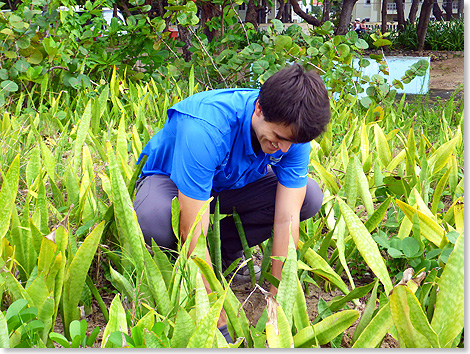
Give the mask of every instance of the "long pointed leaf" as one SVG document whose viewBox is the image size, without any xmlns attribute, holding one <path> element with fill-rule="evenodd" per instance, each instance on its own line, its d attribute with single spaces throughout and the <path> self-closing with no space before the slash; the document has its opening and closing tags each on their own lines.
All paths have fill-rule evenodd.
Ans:
<svg viewBox="0 0 470 354">
<path fill-rule="evenodd" d="M 464 302 L 465 304 L 464 291 L 464 234 L 462 233 L 458 238 L 451 254 L 442 273 L 439 282 L 439 291 L 437 295 L 436 303 L 433 317 L 431 323 L 432 328 L 438 333 L 441 347 L 449 347 L 454 339 L 460 332 L 464 325 Z"/>
<path fill-rule="evenodd" d="M 352 236 L 357 248 L 368 265 L 374 273 L 381 281 L 385 288 L 387 295 L 392 289 L 392 285 L 390 277 L 384 261 L 378 249 L 377 245 L 364 225 L 353 211 L 339 198 L 337 198 L 341 212 L 351 235 Z"/>
</svg>

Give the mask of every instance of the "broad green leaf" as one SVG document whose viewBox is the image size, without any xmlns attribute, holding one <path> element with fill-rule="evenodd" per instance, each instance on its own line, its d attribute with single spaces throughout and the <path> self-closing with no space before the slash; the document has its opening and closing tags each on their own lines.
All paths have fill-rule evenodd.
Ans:
<svg viewBox="0 0 470 354">
<path fill-rule="evenodd" d="M 308 264 L 311 268 L 309 270 L 327 280 L 331 282 L 341 290 L 344 294 L 348 294 L 349 290 L 347 286 L 341 278 L 330 266 L 325 260 L 312 249 L 308 248 L 305 252 L 304 257 Z M 302 252 L 303 242 L 299 240 L 298 247 Z"/>
<path fill-rule="evenodd" d="M 436 150 L 428 160 L 428 164 L 432 172 L 432 175 L 434 175 L 442 169 L 446 165 L 449 160 L 454 149 L 458 141 L 459 135 L 451 140 L 445 143 Z"/>
<path fill-rule="evenodd" d="M 409 290 L 407 286 L 401 285 L 397 285 L 393 290 L 389 297 L 389 301 L 391 314 L 400 339 L 400 343 L 402 347 L 411 348 L 426 348 L 439 346 L 437 335 L 431 327 L 422 309 L 418 300 L 413 293 Z"/>
<path fill-rule="evenodd" d="M 358 192 L 365 206 L 368 215 L 372 215 L 374 212 L 374 207 L 371 194 L 369 188 L 369 184 L 366 176 L 364 172 L 361 164 L 358 158 L 354 154 L 354 162 L 356 166 L 355 170 L 357 179 Z"/>
<path fill-rule="evenodd" d="M 38 146 L 35 146 L 31 151 L 30 159 L 29 160 L 26 167 L 26 182 L 29 189 L 32 185 L 41 171 L 41 166 L 40 151 Z"/>
<path fill-rule="evenodd" d="M 353 157 L 350 157 L 347 165 L 344 184 L 346 199 L 349 206 L 354 209 L 355 207 L 357 195 L 357 176 L 356 165 Z"/>
<path fill-rule="evenodd" d="M 9 348 L 10 346 L 9 335 L 8 330 L 7 321 L 4 314 L 0 310 L 0 348 Z"/>
<path fill-rule="evenodd" d="M 439 281 L 439 291 L 437 295 L 436 303 L 431 325 L 439 337 L 439 342 L 441 347 L 450 347 L 453 341 L 460 332 L 464 326 L 464 305 L 465 301 L 464 292 L 464 234 L 462 233 L 457 240 L 454 249 L 448 259 Z"/>
<path fill-rule="evenodd" d="M 266 60 L 259 59 L 253 63 L 253 65 L 252 69 L 253 73 L 261 75 L 262 74 L 269 68 L 269 62 L 265 61 Z"/>
<path fill-rule="evenodd" d="M 78 319 L 79 314 L 77 306 L 80 300 L 83 288 L 85 284 L 85 279 L 97 249 L 104 226 L 104 220 L 93 229 L 93 230 L 85 239 L 80 247 L 79 247 L 66 271 L 64 282 L 64 293 L 63 297 L 64 309 L 64 330 L 67 335 L 69 325 L 73 320 Z"/>
<path fill-rule="evenodd" d="M 309 326 L 309 321 L 307 308 L 304 291 L 300 282 L 297 278 L 297 288 L 294 305 L 293 312 L 294 323 L 298 331 L 308 326 Z"/>
<path fill-rule="evenodd" d="M 374 212 L 367 220 L 364 224 L 367 229 L 371 234 L 375 229 L 383 220 L 387 212 L 389 207 L 392 200 L 391 196 L 389 196 Z"/>
<path fill-rule="evenodd" d="M 171 348 L 186 348 L 188 344 L 189 340 L 194 332 L 196 327 L 191 317 L 184 308 L 180 307 L 176 316 L 174 332 L 171 341 Z"/>
<path fill-rule="evenodd" d="M 109 269 L 110 270 L 111 282 L 116 289 L 120 292 L 123 297 L 127 297 L 128 301 L 134 301 L 136 294 L 134 294 L 134 290 L 128 279 L 127 279 L 121 274 L 115 270 L 114 269 L 114 268 L 110 266 Z"/>
<path fill-rule="evenodd" d="M 5 176 L 1 173 L 3 182 L 1 187 L 0 194 L 0 205 L 2 205 L 0 212 L 0 241 L 2 240 L 8 230 L 10 226 L 10 222 L 12 210 L 17 195 L 19 180 L 19 174 L 20 164 L 19 155 L 17 155 L 11 164 Z"/>
<path fill-rule="evenodd" d="M 282 270 L 282 274 L 276 299 L 282 308 L 288 324 L 290 329 L 292 326 L 292 316 L 296 293 L 292 290 L 295 289 L 298 278 L 297 277 L 297 256 L 295 247 L 293 239 L 291 235 L 289 237 L 288 254 L 283 266 Z"/>
<path fill-rule="evenodd" d="M 391 154 L 389 146 L 387 140 L 383 131 L 381 127 L 377 124 L 375 124 L 374 127 L 375 141 L 377 152 L 379 159 L 382 164 L 383 168 L 389 165 L 391 161 Z"/>
<path fill-rule="evenodd" d="M 342 216 L 341 215 L 337 226 L 334 231 L 334 235 L 336 236 L 337 241 L 336 245 L 337 245 L 338 254 L 341 264 L 346 272 L 347 275 L 352 288 L 354 289 L 355 287 L 354 281 L 350 273 L 345 256 L 345 243 L 346 225 Z"/>
<path fill-rule="evenodd" d="M 330 191 L 333 195 L 334 195 L 338 194 L 339 190 L 338 184 L 336 182 L 334 178 L 321 164 L 314 160 L 310 161 L 319 175 L 322 181 Z"/>
<path fill-rule="evenodd" d="M 457 203 L 453 206 L 454 212 L 455 227 L 458 233 L 463 234 L 464 230 L 464 204 L 462 203 Z"/>
<path fill-rule="evenodd" d="M 52 153 L 47 146 L 43 141 L 44 140 L 40 140 L 41 150 L 44 166 L 47 172 L 47 173 L 52 181 L 55 181 L 55 162 L 54 157 Z"/>
<path fill-rule="evenodd" d="M 72 165 L 74 173 L 78 176 L 78 167 L 80 166 L 81 160 L 80 162 L 81 152 L 83 147 L 87 136 L 90 125 L 91 119 L 92 114 L 91 113 L 92 104 L 91 99 L 87 104 L 84 111 L 83 115 L 78 124 L 77 130 L 76 137 L 73 148 L 73 158 L 76 162 Z"/>
<path fill-rule="evenodd" d="M 323 345 L 328 343 L 346 330 L 356 321 L 359 316 L 358 310 L 344 310 L 331 315 L 314 325 L 305 328 L 297 333 L 294 337 L 294 343 L 296 348 L 303 347 L 308 347 L 314 344 Z"/>
<path fill-rule="evenodd" d="M 394 171 L 403 160 L 405 159 L 406 155 L 406 151 L 407 150 L 403 149 L 396 155 L 390 163 L 385 169 L 388 171 Z"/>
<path fill-rule="evenodd" d="M 195 296 L 196 306 L 196 326 L 199 326 L 202 322 L 205 316 L 210 310 L 210 304 L 206 289 L 205 289 L 202 277 L 199 271 L 196 274 L 196 292 Z"/>
<path fill-rule="evenodd" d="M 22 228 L 21 225 L 16 208 L 13 207 L 11 217 L 11 229 L 10 233 L 11 237 L 11 244 L 15 249 L 15 256 L 21 267 L 19 266 L 20 280 L 25 281 L 28 279 L 37 262 L 38 256 L 33 245 L 31 232 Z"/>
<path fill-rule="evenodd" d="M 102 340 L 101 348 L 112 348 L 117 347 L 110 342 L 108 343 L 109 336 L 116 331 L 120 331 L 127 334 L 128 329 L 127 324 L 126 318 L 126 314 L 122 305 L 119 294 L 114 297 L 114 298 L 110 306 L 109 311 L 109 320 L 104 330 Z"/>
<path fill-rule="evenodd" d="M 451 174 L 451 169 L 447 169 L 443 176 L 440 179 L 436 186 L 433 196 L 431 207 L 431 212 L 434 216 L 436 214 L 439 206 L 439 202 L 441 201 L 442 194 L 449 178 L 450 172 Z M 453 189 L 450 190 L 455 190 L 455 188 Z"/>
<path fill-rule="evenodd" d="M 412 222 L 414 213 L 417 213 L 419 220 L 420 229 L 423 236 L 438 247 L 440 247 L 442 242 L 446 242 L 445 236 L 445 232 L 443 228 L 436 222 L 420 211 L 409 205 L 397 199 L 396 198 L 396 203 L 405 214 L 408 219 Z"/>
<path fill-rule="evenodd" d="M 159 269 L 155 262 L 150 255 L 147 249 L 142 249 L 144 262 L 145 275 L 148 282 L 149 289 L 154 298 L 157 305 L 157 312 L 164 316 L 168 315 L 172 308 L 168 292 L 166 286 L 165 282 Z"/>
<path fill-rule="evenodd" d="M 276 32 L 279 33 L 283 32 L 284 31 L 284 27 L 283 23 L 279 20 L 278 19 L 274 19 L 270 21 L 272 23 L 274 27 Z"/>
<path fill-rule="evenodd" d="M 413 188 L 414 195 L 416 204 L 421 212 L 425 215 L 431 219 L 432 219 L 435 221 L 437 221 L 437 217 L 433 214 L 424 201 L 419 193 L 416 188 Z"/>
<path fill-rule="evenodd" d="M 362 122 L 361 129 L 361 148 L 360 146 L 361 153 L 362 163 L 366 163 L 365 162 L 370 153 L 370 147 L 369 140 L 367 132 L 367 126 L 363 123 Z"/>
<path fill-rule="evenodd" d="M 236 337 L 244 337 L 247 341 L 249 346 L 252 345 L 252 341 L 249 328 L 250 324 L 242 307 L 240 309 L 240 302 L 227 284 L 226 286 L 227 292 L 225 301 L 223 305 L 226 312 L 228 321 L 234 330 Z M 207 280 L 213 292 L 220 296 L 225 293 L 225 290 L 217 279 L 212 268 L 208 265 L 206 261 L 201 258 L 196 256 L 191 257 L 200 270 L 205 279 Z M 222 279 L 226 285 L 225 279 Z"/>
<path fill-rule="evenodd" d="M 389 330 L 393 325 L 393 320 L 391 315 L 389 302 L 382 307 L 372 319 L 370 322 L 353 345 L 353 348 L 374 348 L 378 346 L 382 341 L 385 336 Z"/>
<path fill-rule="evenodd" d="M 274 307 L 266 326 L 266 335 L 267 341 L 269 348 L 294 348 L 294 342 L 288 321 L 281 306 L 277 305 L 271 305 Z M 274 299 L 268 298 L 268 301 L 274 301 Z"/>
<path fill-rule="evenodd" d="M 378 249 L 377 245 L 364 225 L 353 211 L 347 205 L 344 201 L 337 197 L 336 199 L 339 203 L 340 209 L 350 233 L 359 251 L 366 262 L 373 272 L 381 281 L 385 288 L 387 295 L 392 289 L 392 285 L 390 277 L 384 261 Z"/>
<path fill-rule="evenodd" d="M 206 314 L 201 322 L 196 328 L 194 333 L 189 340 L 187 347 L 190 348 L 211 348 L 215 337 L 217 329 L 217 322 L 225 300 L 227 290 L 225 290 L 218 299 L 211 307 L 209 311 Z"/>
<path fill-rule="evenodd" d="M 343 308 L 349 301 L 353 301 L 357 299 L 365 296 L 370 293 L 370 290 L 375 286 L 373 285 L 377 282 L 377 278 L 376 281 L 366 285 L 355 288 L 349 293 L 346 295 L 342 295 L 338 296 L 327 302 L 328 307 L 332 311 L 337 311 Z"/>
<path fill-rule="evenodd" d="M 352 341 L 353 345 L 364 329 L 370 322 L 372 320 L 375 310 L 376 306 L 377 294 L 377 290 L 379 283 L 377 279 L 374 282 L 374 287 L 370 296 L 367 302 L 366 306 L 356 327 L 353 334 Z"/>
<path fill-rule="evenodd" d="M 119 232 L 123 251 L 127 256 L 122 259 L 125 264 L 125 268 L 130 267 L 135 268 L 136 273 L 140 276 L 144 268 L 143 259 L 143 246 L 144 242 L 142 232 L 138 223 L 136 214 L 133 208 L 131 199 L 124 181 L 117 164 L 115 154 L 110 142 L 106 142 L 107 147 L 110 177 L 112 188 L 114 211 L 114 215 Z M 124 262 L 128 257 L 132 257 L 132 266 L 129 261 Z"/>
</svg>

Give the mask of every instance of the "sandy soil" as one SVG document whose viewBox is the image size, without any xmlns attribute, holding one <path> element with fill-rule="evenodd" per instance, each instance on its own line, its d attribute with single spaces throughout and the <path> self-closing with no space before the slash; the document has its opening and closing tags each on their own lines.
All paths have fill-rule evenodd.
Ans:
<svg viewBox="0 0 470 354">
<path fill-rule="evenodd" d="M 447 90 L 454 90 L 458 88 L 459 84 L 464 84 L 464 59 L 462 56 L 457 58 L 452 58 L 444 60 L 431 61 L 431 68 L 429 86 L 430 89 Z"/>
</svg>

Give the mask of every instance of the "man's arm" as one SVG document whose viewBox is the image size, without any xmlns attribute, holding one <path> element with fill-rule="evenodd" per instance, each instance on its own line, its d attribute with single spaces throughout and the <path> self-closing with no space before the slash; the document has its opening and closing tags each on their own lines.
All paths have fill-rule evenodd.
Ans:
<svg viewBox="0 0 470 354">
<path fill-rule="evenodd" d="M 305 197 L 306 187 L 296 188 L 288 188 L 278 183 L 276 194 L 275 209 L 274 228 L 272 256 L 280 256 L 287 257 L 289 240 L 289 231 L 290 231 L 297 248 L 299 237 L 300 211 Z M 272 262 L 272 275 L 280 280 L 282 271 L 282 261 L 273 259 Z M 276 294 L 278 289 L 271 284 L 270 291 L 271 293 Z"/>
<path fill-rule="evenodd" d="M 197 200 L 186 196 L 179 191 L 178 194 L 178 199 L 180 206 L 180 234 L 183 243 L 186 242 L 189 232 L 200 210 L 206 201 Z M 190 256 L 196 246 L 199 237 L 201 233 L 201 223 L 198 223 L 195 228 L 193 237 L 191 240 L 187 256 Z M 202 217 L 202 223 L 204 235 L 207 235 L 210 217 L 209 206 Z M 225 310 L 222 309 L 217 325 L 219 327 L 225 325 L 227 321 Z M 206 251 L 205 260 L 212 269 L 212 264 L 209 251 L 206 247 Z M 203 276 L 203 281 L 208 295 L 212 291 L 206 279 Z"/>
<path fill-rule="evenodd" d="M 178 194 L 178 199 L 180 206 L 180 236 L 182 237 L 182 241 L 185 242 L 198 213 L 206 201 L 202 200 L 197 200 L 186 196 L 179 191 Z M 190 243 L 188 254 L 187 256 L 189 257 L 193 251 L 197 243 L 198 238 L 201 233 L 201 225 L 202 224 L 198 223 L 195 228 L 194 235 Z M 209 207 L 206 211 L 203 215 L 201 219 L 202 219 L 203 229 L 204 235 L 208 235 L 207 234 L 209 223 Z M 210 263 L 210 259 L 209 257 L 209 265 Z"/>
</svg>

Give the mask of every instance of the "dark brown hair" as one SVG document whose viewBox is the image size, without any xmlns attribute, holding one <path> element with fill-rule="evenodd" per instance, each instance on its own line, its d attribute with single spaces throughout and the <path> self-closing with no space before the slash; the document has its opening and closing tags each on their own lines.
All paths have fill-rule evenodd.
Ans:
<svg viewBox="0 0 470 354">
<path fill-rule="evenodd" d="M 330 119 L 330 105 L 327 91 L 324 83 L 318 74 L 314 71 L 305 71 L 303 67 L 296 63 L 279 71 L 267 79 L 266 82 L 262 85 L 258 99 L 265 121 L 273 123 L 277 123 L 291 127 L 294 135 L 292 138 L 292 143 L 303 143 L 311 141 L 323 132 Z"/>
</svg>

